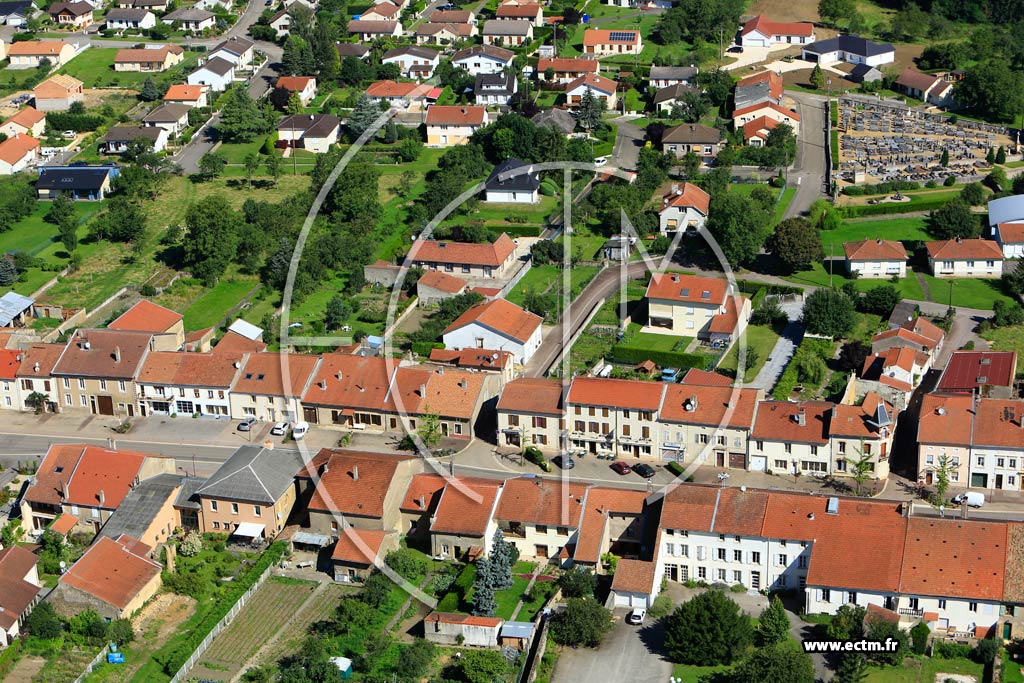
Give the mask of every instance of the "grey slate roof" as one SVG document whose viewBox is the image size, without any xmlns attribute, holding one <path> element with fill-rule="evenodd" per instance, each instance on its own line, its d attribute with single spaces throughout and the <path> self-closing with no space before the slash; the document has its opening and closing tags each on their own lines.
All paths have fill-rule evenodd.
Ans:
<svg viewBox="0 0 1024 683">
<path fill-rule="evenodd" d="M 480 74 L 476 76 L 473 89 L 475 95 L 511 95 L 515 93 L 516 87 L 516 78 L 515 74 L 509 73 L 497 73 L 495 74 Z"/>
<path fill-rule="evenodd" d="M 387 59 L 409 55 L 415 57 L 437 61 L 440 57 L 441 53 L 435 50 L 419 46 L 405 46 L 389 50 L 383 54 L 382 59 Z"/>
<path fill-rule="evenodd" d="M 150 11 L 144 8 L 112 8 L 107 13 L 105 17 L 107 22 L 114 21 L 142 21 Z"/>
<path fill-rule="evenodd" d="M 203 69 L 221 76 L 227 75 L 236 66 L 231 62 L 219 57 L 215 57 L 210 59 L 196 69 L 197 71 Z"/>
<path fill-rule="evenodd" d="M 743 86 L 737 86 L 735 90 L 735 109 L 740 109 L 765 102 L 770 102 L 778 104 L 770 95 L 770 84 L 767 79 L 758 82 Z"/>
<path fill-rule="evenodd" d="M 196 493 L 202 497 L 255 503 L 271 506 L 293 485 L 296 474 L 304 465 L 301 453 L 293 450 L 271 450 L 258 446 L 242 446 L 217 470 Z"/>
<path fill-rule="evenodd" d="M 689 81 L 695 78 L 698 73 L 698 69 L 692 66 L 688 67 L 678 66 L 652 66 L 650 70 L 649 80 L 674 80 Z"/>
<path fill-rule="evenodd" d="M 508 159 L 495 166 L 485 183 L 485 188 L 489 190 L 510 191 L 524 191 L 531 192 L 537 190 L 540 184 L 539 177 L 535 172 L 526 171 L 510 177 L 502 177 L 502 175 L 530 165 L 518 159 Z"/>
<path fill-rule="evenodd" d="M 160 128 L 154 126 L 150 127 L 136 126 L 112 126 L 102 140 L 108 142 L 130 142 L 139 138 L 145 138 L 150 140 L 155 143 L 162 132 Z"/>
<path fill-rule="evenodd" d="M 174 507 L 180 509 L 201 510 L 201 504 L 196 492 L 206 483 L 207 479 L 196 477 L 185 477 L 182 480 L 180 489 L 173 504 Z"/>
<path fill-rule="evenodd" d="M 483 35 L 502 36 L 524 36 L 529 35 L 532 30 L 532 23 L 527 20 L 501 20 L 494 19 L 485 21 L 482 32 Z"/>
<path fill-rule="evenodd" d="M 854 35 L 841 35 L 836 37 L 812 43 L 805 46 L 803 50 L 817 54 L 823 54 L 838 51 L 846 52 L 867 57 L 875 56 L 894 51 L 893 45 L 889 43 L 879 43 Z"/>
<path fill-rule="evenodd" d="M 180 8 L 165 15 L 162 19 L 164 22 L 183 21 L 204 21 L 214 17 L 215 15 L 208 11 L 193 7 L 189 8 Z"/>
<path fill-rule="evenodd" d="M 550 126 L 567 135 L 575 130 L 576 124 L 576 120 L 568 111 L 561 109 L 553 108 L 540 112 L 532 117 L 531 121 L 538 126 Z"/>
<path fill-rule="evenodd" d="M 142 481 L 128 493 L 102 529 L 99 535 L 114 539 L 126 534 L 152 546 L 154 539 L 144 538 L 144 534 L 183 479 L 180 475 L 163 473 Z"/>
<path fill-rule="evenodd" d="M 654 97 L 654 104 L 660 104 L 664 102 L 673 101 L 677 99 L 687 92 L 698 92 L 696 88 L 680 83 L 658 89 Z"/>
</svg>

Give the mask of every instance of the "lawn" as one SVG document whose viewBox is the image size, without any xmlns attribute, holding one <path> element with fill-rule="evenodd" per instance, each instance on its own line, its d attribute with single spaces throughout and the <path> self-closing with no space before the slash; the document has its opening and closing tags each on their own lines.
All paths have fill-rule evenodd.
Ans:
<svg viewBox="0 0 1024 683">
<path fill-rule="evenodd" d="M 634 323 L 629 326 L 626 334 L 620 343 L 621 346 L 659 352 L 684 351 L 693 339 L 692 337 L 680 337 L 675 335 L 646 333 L 639 331 L 640 326 Z"/>
<path fill-rule="evenodd" d="M 188 51 L 184 53 L 182 62 L 162 73 L 142 72 L 115 72 L 113 66 L 118 48 L 100 48 L 94 47 L 80 53 L 57 72 L 67 74 L 84 82 L 86 88 L 94 88 L 108 86 L 122 86 L 128 88 L 139 88 L 149 77 L 159 84 L 170 84 L 192 69 L 198 60 L 198 53 Z"/>
<path fill-rule="evenodd" d="M 1018 376 L 1024 373 L 1024 326 L 1014 326 L 989 330 L 982 335 L 986 339 L 991 343 L 993 349 L 1001 351 L 1016 351 L 1018 354 L 1018 361 L 1017 372 Z"/>
<path fill-rule="evenodd" d="M 968 659 L 942 659 L 921 657 L 923 658 L 907 658 L 901 666 L 878 668 L 870 666 L 868 676 L 863 683 L 934 683 L 945 679 L 937 678 L 937 674 L 960 674 L 973 675 L 978 682 L 983 681 L 983 666 Z"/>
<path fill-rule="evenodd" d="M 728 670 L 729 666 L 701 666 L 677 664 L 674 667 L 673 676 L 681 683 L 700 683 L 703 679 L 711 674 L 723 672 Z"/>
<path fill-rule="evenodd" d="M 845 266 L 840 257 L 833 262 L 833 272 L 831 276 L 826 265 L 821 263 L 815 263 L 810 270 L 802 271 L 786 276 L 788 280 L 800 285 L 812 284 L 821 287 L 829 287 L 831 282 L 835 287 L 840 287 L 850 280 L 844 276 Z M 914 300 L 924 300 L 924 293 L 919 282 L 912 272 L 908 272 L 908 277 L 903 278 L 895 285 L 904 298 Z M 888 279 L 871 279 L 859 278 L 854 281 L 859 291 L 867 291 L 876 287 L 891 284 Z"/>
<path fill-rule="evenodd" d="M 214 288 L 208 290 L 191 304 L 184 312 L 184 323 L 186 331 L 193 331 L 219 325 L 228 314 L 231 309 L 238 305 L 247 294 L 259 285 L 258 279 L 253 276 L 233 276 L 222 279 Z"/>
<path fill-rule="evenodd" d="M 926 217 L 897 217 L 878 219 L 845 219 L 839 229 L 821 231 L 820 233 L 826 253 L 839 257 L 844 256 L 843 243 L 871 239 L 896 240 L 905 243 L 920 241 L 926 241 L 931 239 L 926 230 Z"/>
<path fill-rule="evenodd" d="M 989 280 L 983 279 L 939 279 L 925 273 L 924 277 L 931 291 L 933 300 L 942 304 L 949 304 L 951 284 L 952 286 L 952 305 L 985 310 L 991 310 L 995 300 L 1012 301 L 1000 290 L 1000 281 L 996 279 Z"/>
<path fill-rule="evenodd" d="M 599 235 L 583 235 L 574 233 L 568 238 L 571 245 L 569 251 L 571 255 L 577 255 L 583 260 L 600 260 L 600 249 L 608 239 Z M 565 244 L 567 238 L 563 232 L 555 241 Z"/>
<path fill-rule="evenodd" d="M 748 368 L 743 381 L 752 381 L 766 362 L 779 338 L 779 334 L 769 326 L 749 325 L 740 339 L 745 339 L 747 346 L 747 356 Z M 737 371 L 740 344 L 734 344 L 723 359 L 718 369 L 733 374 Z"/>
<path fill-rule="evenodd" d="M 522 305 L 526 292 L 532 290 L 539 294 L 560 290 L 564 275 L 563 270 L 555 265 L 546 265 L 542 266 L 534 266 L 513 289 L 505 298 L 516 305 Z M 569 270 L 571 281 L 571 293 L 573 299 L 598 272 L 599 268 L 595 266 L 576 266 Z"/>
<path fill-rule="evenodd" d="M 777 222 L 781 221 L 785 214 L 785 213 L 796 194 L 796 188 L 788 187 L 783 190 L 783 191 L 776 205 L 775 216 L 775 221 Z"/>
<path fill-rule="evenodd" d="M 1021 669 L 1021 666 L 1012 660 L 1008 652 L 1004 650 L 1002 658 L 1002 679 L 1003 683 L 1024 683 L 1024 673 Z"/>
</svg>

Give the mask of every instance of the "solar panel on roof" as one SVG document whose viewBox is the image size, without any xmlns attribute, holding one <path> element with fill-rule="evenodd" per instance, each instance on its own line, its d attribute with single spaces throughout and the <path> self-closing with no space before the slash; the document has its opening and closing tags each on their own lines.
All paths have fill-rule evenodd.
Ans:
<svg viewBox="0 0 1024 683">
<path fill-rule="evenodd" d="M 629 31 L 611 31 L 608 38 L 612 41 L 635 41 L 636 33 Z"/>
</svg>

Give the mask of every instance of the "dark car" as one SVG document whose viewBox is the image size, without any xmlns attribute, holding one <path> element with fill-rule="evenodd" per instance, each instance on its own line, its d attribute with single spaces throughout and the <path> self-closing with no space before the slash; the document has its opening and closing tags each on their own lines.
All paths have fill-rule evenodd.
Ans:
<svg viewBox="0 0 1024 683">
<path fill-rule="evenodd" d="M 237 427 L 238 431 L 244 432 L 248 432 L 252 430 L 255 425 L 257 421 L 254 417 L 250 417 L 241 421 Z"/>
<path fill-rule="evenodd" d="M 744 48 L 741 46 L 736 45 L 738 46 L 733 46 L 727 49 L 728 54 L 729 53 L 733 53 L 737 54 L 742 53 L 744 52 Z"/>
<path fill-rule="evenodd" d="M 620 475 L 624 475 L 629 474 L 632 470 L 629 464 L 619 461 L 614 463 L 610 466 L 614 471 Z"/>
<path fill-rule="evenodd" d="M 645 463 L 639 463 L 632 467 L 632 471 L 638 474 L 645 479 L 654 477 L 657 471 L 651 466 Z"/>
<path fill-rule="evenodd" d="M 564 470 L 572 470 L 575 466 L 575 461 L 569 454 L 559 456 L 558 461 L 560 467 Z"/>
</svg>

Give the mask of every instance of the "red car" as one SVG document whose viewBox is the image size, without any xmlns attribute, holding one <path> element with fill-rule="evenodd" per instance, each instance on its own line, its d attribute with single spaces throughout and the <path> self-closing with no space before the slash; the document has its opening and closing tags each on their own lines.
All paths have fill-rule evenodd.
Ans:
<svg viewBox="0 0 1024 683">
<path fill-rule="evenodd" d="M 610 466 L 614 471 L 620 475 L 626 475 L 631 473 L 632 469 L 629 464 L 619 461 L 614 463 Z"/>
</svg>

